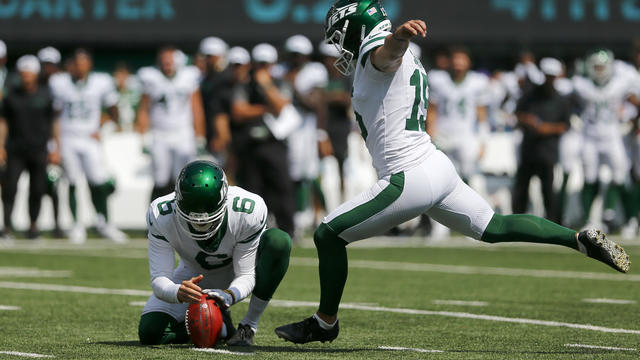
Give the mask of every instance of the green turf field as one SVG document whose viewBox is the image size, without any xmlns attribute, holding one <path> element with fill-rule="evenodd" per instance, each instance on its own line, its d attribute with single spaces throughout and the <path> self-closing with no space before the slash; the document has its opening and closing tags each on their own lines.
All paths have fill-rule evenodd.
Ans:
<svg viewBox="0 0 640 360">
<path fill-rule="evenodd" d="M 350 272 L 340 314 L 341 330 L 339 338 L 331 344 L 294 345 L 277 338 L 273 331 L 274 327 L 312 315 L 319 295 L 314 249 L 294 248 L 290 268 L 270 307 L 262 317 L 253 352 L 247 355 L 262 359 L 316 359 L 329 358 L 352 359 L 566 359 L 639 359 L 640 355 L 640 274 L 633 265 L 630 275 L 620 275 L 574 251 L 545 246 L 487 246 L 477 247 L 455 246 L 379 248 L 349 248 Z M 86 246 L 73 247 L 62 241 L 48 240 L 36 245 L 20 240 L 12 247 L 0 248 L 0 359 L 24 359 L 6 352 L 52 355 L 57 359 L 192 359 L 241 357 L 241 355 L 195 352 L 189 345 L 142 347 L 137 343 L 137 326 L 140 312 L 150 290 L 145 241 L 139 240 L 125 246 L 116 246 L 100 240 L 90 240 Z M 243 317 L 248 305 L 242 302 L 232 308 L 235 323 Z M 625 246 L 633 260 L 640 259 L 640 243 Z M 567 346 L 569 344 L 622 348 L 608 349 Z M 606 299 L 592 304 L 583 299 Z M 221 345 L 217 350 L 233 350 Z"/>
</svg>

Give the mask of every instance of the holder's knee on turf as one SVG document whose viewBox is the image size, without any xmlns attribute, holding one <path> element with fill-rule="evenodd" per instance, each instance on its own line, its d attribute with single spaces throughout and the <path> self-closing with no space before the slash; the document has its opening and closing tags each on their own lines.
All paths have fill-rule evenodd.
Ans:
<svg viewBox="0 0 640 360">
<path fill-rule="evenodd" d="M 188 337 L 184 324 L 180 324 L 170 315 L 160 312 L 150 312 L 152 313 L 143 314 L 140 319 L 138 332 L 140 343 L 143 345 L 154 345 L 174 343 L 184 343 L 188 342 Z"/>
</svg>

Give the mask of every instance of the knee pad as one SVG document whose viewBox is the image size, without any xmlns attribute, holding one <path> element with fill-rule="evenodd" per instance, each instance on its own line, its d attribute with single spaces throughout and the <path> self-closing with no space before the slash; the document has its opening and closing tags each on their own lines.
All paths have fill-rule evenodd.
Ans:
<svg viewBox="0 0 640 360">
<path fill-rule="evenodd" d="M 289 257 L 291 251 L 292 243 L 291 237 L 285 232 L 279 229 L 272 228 L 267 230 L 262 234 L 260 242 L 261 251 L 268 251 L 271 253 L 276 254 L 280 257 Z"/>
</svg>

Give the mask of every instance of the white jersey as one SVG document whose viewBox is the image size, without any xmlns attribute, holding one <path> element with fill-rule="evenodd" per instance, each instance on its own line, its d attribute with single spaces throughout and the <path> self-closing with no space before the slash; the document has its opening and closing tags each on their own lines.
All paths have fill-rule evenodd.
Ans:
<svg viewBox="0 0 640 360">
<path fill-rule="evenodd" d="M 624 103 L 633 90 L 633 82 L 631 78 L 624 76 L 614 76 L 608 83 L 603 86 L 599 86 L 590 79 L 584 77 L 576 76 L 574 79 L 574 87 L 576 94 L 584 101 L 584 108 L 582 112 L 581 117 L 584 123 L 584 132 L 586 136 L 601 138 L 613 138 L 620 137 L 620 125 Z"/>
<path fill-rule="evenodd" d="M 138 77 L 142 83 L 143 93 L 149 96 L 151 100 L 150 117 L 150 125 L 151 129 L 170 131 L 193 131 L 193 112 L 191 99 L 194 93 L 199 89 L 200 81 L 200 71 L 193 66 L 179 67 L 174 76 L 170 78 L 165 76 L 158 68 L 152 67 L 145 67 L 140 69 L 138 73 Z"/>
<path fill-rule="evenodd" d="M 219 232 L 210 239 L 202 241 L 193 240 L 177 222 L 182 221 L 175 211 L 175 193 L 158 198 L 151 203 L 147 213 L 147 220 L 149 244 L 149 260 L 152 286 L 156 295 L 162 300 L 174 303 L 178 301 L 176 297 L 179 285 L 170 281 L 175 266 L 174 251 L 178 253 L 181 263 L 192 272 L 208 275 L 217 271 L 226 272 L 229 266 L 233 266 L 235 278 L 229 287 L 235 294 L 237 302 L 251 293 L 255 284 L 255 262 L 260 238 L 266 227 L 267 208 L 262 198 L 239 187 L 230 186 L 227 195 L 227 214 Z"/>
<path fill-rule="evenodd" d="M 436 129 L 438 136 L 444 139 L 465 138 L 472 136 L 475 131 L 477 122 L 477 108 L 481 106 L 488 106 L 491 100 L 491 95 L 488 76 L 478 73 L 469 71 L 462 82 L 458 83 L 453 80 L 450 76 L 440 76 L 429 79 L 430 91 L 430 102 L 437 106 L 437 118 Z"/>
<path fill-rule="evenodd" d="M 426 130 L 426 107 L 429 95 L 428 91 L 427 74 L 419 60 L 409 50 L 405 54 L 400 68 L 395 73 L 386 73 L 376 70 L 370 60 L 370 52 L 383 45 L 390 32 L 379 32 L 368 36 L 362 43 L 355 73 L 352 101 L 357 120 L 367 147 L 373 159 L 373 164 L 380 178 L 393 174 L 408 170 L 421 163 L 435 149 Z"/>
<path fill-rule="evenodd" d="M 52 76 L 48 82 L 57 108 L 61 112 L 60 119 L 60 127 L 62 136 L 90 136 L 99 131 L 102 112 L 102 108 L 117 105 L 118 95 L 113 80 L 108 74 L 100 73 L 90 73 L 85 80 L 74 81 L 69 73 L 60 73 Z"/>
</svg>

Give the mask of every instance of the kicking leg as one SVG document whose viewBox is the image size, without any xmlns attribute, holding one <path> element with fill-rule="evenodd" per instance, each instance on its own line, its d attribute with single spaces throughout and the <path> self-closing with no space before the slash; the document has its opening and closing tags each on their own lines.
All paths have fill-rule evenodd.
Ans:
<svg viewBox="0 0 640 360">
<path fill-rule="evenodd" d="M 606 238 L 605 234 L 595 230 L 589 230 L 578 233 L 573 230 L 563 227 L 548 220 L 531 215 L 522 214 L 505 216 L 494 214 L 487 203 L 476 193 L 459 179 L 456 189 L 448 195 L 427 213 L 443 224 L 474 238 L 488 243 L 523 242 L 562 245 L 580 251 L 586 255 L 602 262 L 621 272 L 627 272 L 629 268 L 628 256 L 621 247 Z"/>
</svg>

